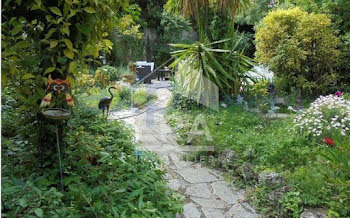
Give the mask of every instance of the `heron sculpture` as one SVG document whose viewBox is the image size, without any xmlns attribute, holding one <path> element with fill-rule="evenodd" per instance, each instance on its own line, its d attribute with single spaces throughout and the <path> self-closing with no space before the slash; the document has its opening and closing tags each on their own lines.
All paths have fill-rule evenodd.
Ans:
<svg viewBox="0 0 350 218">
<path fill-rule="evenodd" d="M 108 116 L 110 105 L 114 97 L 113 92 L 112 94 L 111 89 L 118 89 L 114 87 L 109 87 L 108 90 L 109 94 L 110 92 L 111 97 L 105 97 L 101 99 L 100 100 L 98 106 L 101 111 L 102 109 L 103 117 L 105 113 L 106 108 L 107 110 L 107 118 Z"/>
</svg>

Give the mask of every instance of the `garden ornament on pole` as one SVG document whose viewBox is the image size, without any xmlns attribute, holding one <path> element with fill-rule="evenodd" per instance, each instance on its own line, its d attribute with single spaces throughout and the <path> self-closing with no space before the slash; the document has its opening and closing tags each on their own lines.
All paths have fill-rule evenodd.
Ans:
<svg viewBox="0 0 350 218">
<path fill-rule="evenodd" d="M 43 100 L 41 101 L 40 108 L 46 107 L 50 105 L 52 98 L 52 94 L 56 95 L 57 96 L 65 92 L 65 99 L 68 105 L 70 106 L 74 106 L 74 102 L 72 96 L 68 93 L 70 90 L 70 83 L 67 77 L 65 80 L 59 79 L 57 79 L 53 80 L 51 76 L 52 75 L 49 75 L 48 80 L 48 84 L 47 89 L 49 93 L 45 96 Z M 50 120 L 54 120 L 56 125 L 56 133 L 57 149 L 59 161 L 61 190 L 62 189 L 63 191 L 63 176 L 62 169 L 61 152 L 59 140 L 59 131 L 58 124 L 59 120 L 64 120 L 68 118 L 71 114 L 69 110 L 62 108 L 43 108 L 42 113 L 46 118 Z"/>
</svg>

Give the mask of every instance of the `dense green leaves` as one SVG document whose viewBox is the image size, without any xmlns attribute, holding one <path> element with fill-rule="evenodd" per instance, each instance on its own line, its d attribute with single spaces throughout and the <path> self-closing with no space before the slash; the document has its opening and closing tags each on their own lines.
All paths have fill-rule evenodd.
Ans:
<svg viewBox="0 0 350 218">
<path fill-rule="evenodd" d="M 336 74 L 334 73 L 339 52 L 337 48 L 339 40 L 335 35 L 331 27 L 331 20 L 324 14 L 309 14 L 298 8 L 284 10 L 276 10 L 270 13 L 266 16 L 258 27 L 256 35 L 257 49 L 256 56 L 259 62 L 268 66 L 274 72 L 276 76 L 290 81 L 289 84 L 300 90 L 312 92 L 316 90 L 318 91 L 323 90 L 333 82 L 336 81 Z"/>
<path fill-rule="evenodd" d="M 28 124 L 17 129 L 9 135 L 3 137 L 2 150 L 2 215 L 10 217 L 23 216 L 55 217 L 171 217 L 182 209 L 180 197 L 166 188 L 163 178 L 164 172 L 160 167 L 160 163 L 156 156 L 145 151 L 141 151 L 141 157 L 137 158 L 135 152 L 136 148 L 132 141 L 132 132 L 119 122 L 106 122 L 98 117 L 98 112 L 77 109 L 68 124 L 68 131 L 64 138 L 65 151 L 63 156 L 64 180 L 64 192 L 59 190 L 59 177 L 57 157 L 55 151 L 55 145 L 47 145 L 46 149 L 51 149 L 53 153 L 49 156 L 38 156 L 38 151 L 36 146 L 25 139 L 23 134 L 30 128 Z M 6 127 L 10 128 L 10 122 L 17 120 L 12 118 L 5 120 Z M 56 128 L 51 125 L 47 130 L 47 134 Z M 19 116 L 11 113 L 7 109 L 7 115 Z"/>
<path fill-rule="evenodd" d="M 112 1 L 108 0 L 98 1 L 88 0 L 90 1 L 61 0 L 54 3 L 39 0 L 25 1 L 8 1 L 3 2 L 2 25 L 2 70 L 3 86 L 10 82 L 12 86 L 21 84 L 23 89 L 32 89 L 31 93 L 23 90 L 17 93 L 22 96 L 18 98 L 18 103 L 27 105 L 22 108 L 32 111 L 38 110 L 37 103 L 46 93 L 35 94 L 36 90 L 45 88 L 45 80 L 41 78 L 51 73 L 55 77 L 65 78 L 69 75 L 72 85 L 74 85 L 74 78 L 78 77 L 88 69 L 87 64 L 97 58 L 102 50 L 110 51 L 112 44 L 107 38 L 109 30 L 110 31 L 117 26 L 117 12 L 125 6 L 128 1 L 124 0 Z M 31 100 L 31 105 L 20 101 L 21 98 L 26 98 Z M 34 75 L 37 79 L 29 78 L 23 75 L 29 73 Z M 73 68 L 68 68 L 73 61 L 77 67 Z"/>
<path fill-rule="evenodd" d="M 185 88 L 188 90 L 196 88 L 197 89 L 202 90 L 202 86 L 198 88 L 197 84 L 201 84 L 203 77 L 218 85 L 221 91 L 225 92 L 234 90 L 235 94 L 237 94 L 238 87 L 248 78 L 245 73 L 253 64 L 250 59 L 237 51 L 236 48 L 237 43 L 230 49 L 221 49 L 213 47 L 232 40 L 228 39 L 205 44 L 198 42 L 191 45 L 183 44 L 172 44 L 173 47 L 181 49 L 172 53 L 176 58 L 172 65 L 174 67 L 182 63 L 182 65 L 179 69 L 179 74 L 184 76 L 190 82 Z"/>
</svg>

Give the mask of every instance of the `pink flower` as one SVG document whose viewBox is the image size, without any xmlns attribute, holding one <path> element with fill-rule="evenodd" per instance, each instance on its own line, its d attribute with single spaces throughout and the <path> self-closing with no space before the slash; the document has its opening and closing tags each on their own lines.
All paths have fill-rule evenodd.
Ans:
<svg viewBox="0 0 350 218">
<path fill-rule="evenodd" d="M 342 92 L 338 91 L 334 94 L 338 97 L 341 97 L 342 96 Z"/>
</svg>

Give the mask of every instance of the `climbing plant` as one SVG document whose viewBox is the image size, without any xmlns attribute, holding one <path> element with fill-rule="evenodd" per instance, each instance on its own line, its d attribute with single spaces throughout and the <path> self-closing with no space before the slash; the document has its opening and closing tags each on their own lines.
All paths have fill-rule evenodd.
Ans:
<svg viewBox="0 0 350 218">
<path fill-rule="evenodd" d="M 88 64 L 92 62 L 96 62 L 102 50 L 109 52 L 112 47 L 112 42 L 107 39 L 108 32 L 116 26 L 117 22 L 116 15 L 119 10 L 123 10 L 128 4 L 128 0 L 86 0 L 82 1 L 74 0 L 64 0 L 52 1 L 32 0 L 26 1 L 18 0 L 14 1 L 6 0 L 2 2 L 2 70 L 2 87 L 10 85 L 16 87 L 16 99 L 19 104 L 19 110 L 22 110 L 34 112 L 38 110 L 38 101 L 45 95 L 45 83 L 47 83 L 47 77 L 50 73 L 54 77 L 66 78 L 67 76 L 74 85 L 74 79 L 88 72 Z"/>
</svg>

